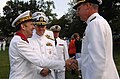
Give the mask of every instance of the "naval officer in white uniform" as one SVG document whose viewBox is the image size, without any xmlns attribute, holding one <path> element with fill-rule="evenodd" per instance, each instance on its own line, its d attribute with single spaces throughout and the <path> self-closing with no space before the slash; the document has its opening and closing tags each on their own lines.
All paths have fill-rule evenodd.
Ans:
<svg viewBox="0 0 120 79">
<path fill-rule="evenodd" d="M 51 27 L 50 30 L 52 30 L 54 35 L 55 41 L 55 45 L 56 47 L 59 60 L 64 60 L 64 61 L 68 59 L 69 59 L 68 50 L 67 44 L 66 41 L 65 41 L 61 39 L 60 39 L 59 35 L 61 28 L 59 25 L 55 25 Z M 61 70 L 57 70 L 55 71 L 56 79 L 65 79 L 65 69 Z"/>
<path fill-rule="evenodd" d="M 49 39 L 51 38 L 49 37 L 44 34 L 46 30 L 46 26 L 47 22 L 46 16 L 42 15 L 37 15 L 32 17 L 34 22 L 33 22 L 35 26 L 35 30 L 36 30 L 32 37 L 32 39 L 34 39 L 37 43 L 36 42 L 34 46 L 34 42 L 29 39 L 30 45 L 31 46 L 37 50 L 38 50 L 42 51 L 38 54 L 42 55 L 42 56 L 47 58 L 48 59 L 59 59 L 56 57 L 58 57 L 55 46 L 54 41 L 53 39 Z M 34 74 L 35 72 L 36 79 L 55 79 L 54 70 L 52 69 L 44 68 L 36 66 L 35 70 Z M 34 14 L 37 12 L 33 13 Z"/>
<path fill-rule="evenodd" d="M 85 33 L 82 40 L 82 45 L 81 58 L 77 59 L 79 64 L 79 68 L 81 64 L 82 79 L 119 79 L 119 77 L 113 58 L 113 47 L 112 38 L 112 34 L 110 26 L 106 20 L 101 16 L 98 13 L 98 9 L 100 4 L 102 4 L 102 0 L 77 0 L 77 2 L 75 6 L 74 7 L 77 11 L 76 13 L 81 19 L 87 23 L 87 27 L 86 28 Z"/>
<path fill-rule="evenodd" d="M 34 65 L 41 67 L 43 67 L 51 69 L 61 70 L 65 68 L 65 67 L 68 68 L 72 68 L 76 69 L 78 67 L 72 62 L 74 61 L 70 59 L 65 62 L 65 61 L 54 60 L 52 59 L 48 59 L 39 54 L 40 50 L 32 49 L 30 45 L 29 44 L 28 38 L 32 37 L 32 32 L 35 27 L 34 26 L 32 20 L 31 12 L 29 11 L 25 11 L 25 12 L 21 14 L 13 21 L 12 26 L 16 28 L 16 32 L 10 43 L 9 50 L 10 66 L 10 74 L 9 79 L 36 79 L 36 77 L 35 77 L 33 72 L 34 70 Z M 70 66 L 71 65 L 73 66 Z"/>
</svg>

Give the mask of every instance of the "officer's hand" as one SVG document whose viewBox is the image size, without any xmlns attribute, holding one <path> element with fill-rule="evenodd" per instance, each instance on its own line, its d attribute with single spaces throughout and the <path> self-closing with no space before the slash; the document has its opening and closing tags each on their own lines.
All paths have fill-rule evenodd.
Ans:
<svg viewBox="0 0 120 79">
<path fill-rule="evenodd" d="M 40 73 L 44 78 L 46 76 L 49 75 L 50 71 L 48 68 L 43 68 Z"/>
<path fill-rule="evenodd" d="M 76 60 L 72 58 L 68 59 L 67 59 L 65 63 L 66 63 L 66 69 L 69 70 L 74 69 L 72 70 L 77 70 L 78 68 L 78 64 L 77 60 Z"/>
</svg>

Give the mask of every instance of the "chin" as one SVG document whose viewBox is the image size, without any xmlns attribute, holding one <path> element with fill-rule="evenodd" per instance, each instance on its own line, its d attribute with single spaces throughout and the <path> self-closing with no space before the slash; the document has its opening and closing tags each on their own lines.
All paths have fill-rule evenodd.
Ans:
<svg viewBox="0 0 120 79">
<path fill-rule="evenodd" d="M 40 34 L 40 36 L 43 36 L 43 34 Z"/>
<path fill-rule="evenodd" d="M 32 37 L 32 33 L 31 35 L 27 38 L 31 38 Z"/>
</svg>

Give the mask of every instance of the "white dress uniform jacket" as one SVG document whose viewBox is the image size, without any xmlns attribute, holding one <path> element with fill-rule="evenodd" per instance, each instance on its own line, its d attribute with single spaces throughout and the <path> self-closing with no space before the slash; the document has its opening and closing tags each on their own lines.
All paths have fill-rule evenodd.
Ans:
<svg viewBox="0 0 120 79">
<path fill-rule="evenodd" d="M 67 44 L 66 41 L 63 40 L 58 37 L 59 38 L 56 38 L 57 43 L 56 47 L 58 55 L 58 59 L 60 60 L 64 60 L 64 61 L 68 59 L 69 59 L 68 50 Z M 65 69 L 61 70 L 56 71 L 57 77 L 57 79 L 65 79 Z"/>
<path fill-rule="evenodd" d="M 15 35 L 11 41 L 9 48 L 9 52 L 10 64 L 10 74 L 9 79 L 37 79 L 34 76 L 33 72 L 34 68 L 34 65 L 36 65 L 40 67 L 45 67 L 47 68 L 59 70 L 59 69 L 62 70 L 64 68 L 65 64 L 65 63 L 66 62 L 62 61 L 57 60 L 59 61 L 52 60 L 45 58 L 38 53 L 42 52 L 40 50 L 36 50 L 35 48 L 32 49 L 28 42 L 25 41 L 21 39 L 21 37 L 17 35 Z M 33 45 L 36 46 L 36 45 L 37 44 Z"/>
<path fill-rule="evenodd" d="M 42 55 L 42 56 L 47 58 L 48 59 L 54 59 L 54 60 L 58 59 L 58 57 L 54 43 L 54 41 L 50 39 L 49 39 L 44 35 L 40 36 L 35 33 L 34 34 L 32 38 L 33 39 L 37 42 L 34 42 L 29 39 L 30 45 L 31 47 L 32 45 L 32 48 L 37 50 L 42 51 L 38 54 Z M 41 75 L 40 74 L 40 73 L 43 68 L 41 68 L 37 66 L 34 67 L 36 67 L 34 72 L 36 77 L 36 79 L 55 79 L 55 77 L 54 70 L 52 69 L 50 69 L 51 72 L 48 76 L 44 77 Z"/>
<path fill-rule="evenodd" d="M 52 31 L 46 29 L 44 35 L 51 39 L 54 39 L 54 36 Z M 36 30 L 34 29 L 33 31 L 33 35 L 36 34 Z"/>
<path fill-rule="evenodd" d="M 57 40 L 57 44 L 56 47 L 59 58 L 59 60 L 65 60 L 69 59 L 68 50 L 67 44 L 66 41 L 63 40 L 58 37 L 56 40 Z"/>
<path fill-rule="evenodd" d="M 85 37 L 84 35 L 82 42 L 82 46 L 81 59 L 79 58 L 78 60 L 79 64 L 79 68 L 81 64 L 82 77 L 84 77 L 81 79 L 119 79 L 119 78 L 115 64 L 113 60 L 113 56 L 112 51 L 113 51 L 112 44 L 112 36 L 111 29 L 107 21 L 97 13 L 95 13 L 89 17 L 87 21 L 87 26 L 85 32 Z"/>
</svg>

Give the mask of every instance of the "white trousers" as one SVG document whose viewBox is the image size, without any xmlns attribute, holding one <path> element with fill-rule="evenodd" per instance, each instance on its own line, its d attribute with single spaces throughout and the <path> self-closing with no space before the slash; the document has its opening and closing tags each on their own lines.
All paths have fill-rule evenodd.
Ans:
<svg viewBox="0 0 120 79">
<path fill-rule="evenodd" d="M 65 79 L 65 71 L 61 71 L 63 72 L 55 72 L 55 79 Z"/>
</svg>

